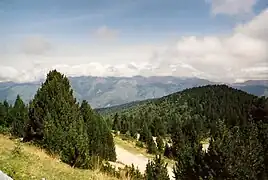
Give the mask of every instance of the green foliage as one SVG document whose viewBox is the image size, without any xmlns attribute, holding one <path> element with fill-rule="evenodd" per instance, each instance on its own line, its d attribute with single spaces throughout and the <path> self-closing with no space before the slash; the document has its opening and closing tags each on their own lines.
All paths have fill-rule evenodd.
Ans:
<svg viewBox="0 0 268 180">
<path fill-rule="evenodd" d="M 0 128 L 3 133 L 9 133 L 9 131 L 11 127 L 12 121 L 13 121 L 11 112 L 12 108 L 12 106 L 7 103 L 9 102 L 5 101 L 2 104 L 0 101 Z"/>
<path fill-rule="evenodd" d="M 148 180 L 168 180 L 170 179 L 168 174 L 167 167 L 167 163 L 164 163 L 164 161 L 161 157 L 160 155 L 156 155 L 152 162 L 150 159 L 147 165 L 146 164 L 145 179 Z"/>
<path fill-rule="evenodd" d="M 141 141 L 137 141 L 136 144 L 137 147 L 142 148 L 144 147 L 143 143 Z"/>
<path fill-rule="evenodd" d="M 162 136 L 159 136 L 156 138 L 157 148 L 160 153 L 163 153 L 164 147 L 164 143 L 162 138 L 160 137 Z"/>
<path fill-rule="evenodd" d="M 200 145 L 196 144 L 195 145 L 185 144 L 184 147 L 180 148 L 180 149 L 177 154 L 178 154 L 177 161 L 173 170 L 175 177 L 175 179 L 180 180 L 189 180 L 187 179 L 195 180 L 199 180 L 199 179 L 207 176 L 208 175 L 205 168 L 206 167 L 204 161 L 204 154 L 201 149 Z"/>
<path fill-rule="evenodd" d="M 73 92 L 70 85 L 69 81 L 66 77 L 55 70 L 48 72 L 46 81 L 42 85 L 35 96 L 29 107 L 29 119 L 26 125 L 25 140 L 35 140 L 50 152 L 59 154 L 62 161 L 69 164 L 74 167 L 88 168 L 92 168 L 92 158 L 96 156 L 101 159 L 115 160 L 115 152 L 113 138 L 105 121 L 91 109 L 87 102 L 84 101 L 80 109 L 78 104 L 73 96 Z"/>
<path fill-rule="evenodd" d="M 130 166 L 128 166 L 126 165 L 123 170 L 125 173 L 125 175 L 124 176 L 132 180 L 144 180 L 144 176 L 142 174 L 137 167 L 136 169 L 133 164 Z"/>
<path fill-rule="evenodd" d="M 133 164 L 130 166 L 125 165 L 125 167 L 123 168 L 118 168 L 118 170 L 114 167 L 108 162 L 107 162 L 102 165 L 100 170 L 105 173 L 111 175 L 120 179 L 124 179 L 126 178 L 130 180 L 144 180 L 144 176 L 143 175 L 138 169 L 139 168 L 135 168 Z"/>
<path fill-rule="evenodd" d="M 146 143 L 148 152 L 155 153 L 156 151 L 151 139 L 152 135 L 157 136 L 162 138 L 167 136 L 171 138 L 171 148 L 167 144 L 163 152 L 165 156 L 173 158 L 177 161 L 174 170 L 176 179 L 252 179 L 267 179 L 268 169 L 268 152 L 267 138 L 268 130 L 268 102 L 267 98 L 258 98 L 241 91 L 233 89 L 225 85 L 211 85 L 189 89 L 161 98 L 138 104 L 122 111 L 118 113 L 118 117 L 121 121 L 121 125 L 131 120 L 136 131 L 140 133 L 140 140 Z M 200 143 L 209 138 L 211 139 L 208 152 L 203 152 Z"/>
<path fill-rule="evenodd" d="M 90 106 L 86 101 L 83 101 L 81 105 L 80 109 L 84 122 L 87 134 L 89 145 L 89 151 L 90 155 L 98 156 L 104 159 L 108 160 L 115 161 L 116 159 L 115 147 L 112 135 L 108 127 L 107 123 L 103 119 L 101 116 L 94 112 L 93 111 Z"/>
<path fill-rule="evenodd" d="M 157 148 L 155 143 L 152 137 L 149 139 L 148 140 L 146 143 L 147 145 L 147 152 L 151 154 L 156 154 L 157 152 Z"/>
<path fill-rule="evenodd" d="M 28 110 L 27 106 L 25 106 L 24 102 L 22 100 L 19 95 L 18 95 L 14 105 L 12 109 L 11 110 L 11 114 L 13 121 L 12 119 L 11 130 L 11 134 L 14 136 L 19 137 L 23 137 L 24 135 L 25 122 L 27 122 L 28 118 Z"/>
</svg>

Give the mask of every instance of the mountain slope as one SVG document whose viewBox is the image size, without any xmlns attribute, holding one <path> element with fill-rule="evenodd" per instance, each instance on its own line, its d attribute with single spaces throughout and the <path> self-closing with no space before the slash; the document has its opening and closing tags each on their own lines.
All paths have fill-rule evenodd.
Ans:
<svg viewBox="0 0 268 180">
<path fill-rule="evenodd" d="M 118 108 L 113 111 L 112 108 L 108 116 L 114 121 L 114 127 L 124 132 L 130 131 L 133 135 L 138 132 L 131 132 L 136 130 L 140 133 L 144 132 L 144 128 L 148 128 L 154 136 L 160 135 L 162 136 L 170 133 L 174 127 L 174 122 L 179 121 L 183 122 L 185 121 L 192 120 L 198 122 L 200 126 L 207 125 L 219 120 L 223 120 L 230 126 L 242 124 L 247 121 L 248 115 L 248 111 L 252 103 L 257 97 L 240 90 L 234 89 L 226 85 L 209 85 L 201 87 L 196 87 L 179 92 L 160 98 L 135 104 L 122 110 Z M 117 119 L 115 123 L 114 112 L 120 112 Z M 108 108 L 105 112 L 109 112 Z M 204 127 L 205 129 L 209 127 Z"/>
<path fill-rule="evenodd" d="M 161 97 L 169 94 L 175 92 L 180 91 L 184 89 L 202 85 L 211 84 L 211 82 L 202 79 L 192 78 L 163 77 L 148 77 L 148 78 L 140 76 L 128 77 L 100 77 L 85 76 L 81 77 L 69 77 L 73 90 L 74 88 L 74 94 L 79 101 L 84 99 L 88 101 L 94 108 L 114 106 L 115 105 L 124 104 L 129 102 L 148 99 L 153 98 Z M 0 83 L 0 100 L 5 100 L 6 98 L 9 102 L 13 102 L 19 93 L 25 102 L 29 102 L 33 97 L 37 90 L 40 86 L 42 82 L 26 83 L 17 83 L 10 82 L 6 83 Z"/>
<path fill-rule="evenodd" d="M 113 106 L 148 99 L 157 98 L 189 88 L 212 84 L 216 84 L 207 80 L 195 78 L 183 78 L 168 76 L 163 76 L 159 77 L 155 76 L 149 77 L 136 76 L 132 77 L 104 77 L 82 76 L 80 77 L 70 77 L 69 79 L 74 90 L 74 94 L 78 101 L 85 99 L 95 108 L 100 108 Z M 40 82 L 26 83 L 4 82 L 0 83 L 0 100 L 7 100 L 12 104 L 15 100 L 18 93 L 26 103 L 32 99 L 37 90 L 41 85 L 41 81 Z M 248 82 L 237 84 L 230 84 L 229 86 L 240 89 L 257 96 L 268 95 L 268 86 L 267 81 L 246 81 Z"/>
</svg>

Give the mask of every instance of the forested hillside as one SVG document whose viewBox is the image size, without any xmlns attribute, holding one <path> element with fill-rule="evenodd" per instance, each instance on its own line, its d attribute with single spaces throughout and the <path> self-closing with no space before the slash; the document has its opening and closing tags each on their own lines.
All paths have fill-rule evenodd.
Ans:
<svg viewBox="0 0 268 180">
<path fill-rule="evenodd" d="M 135 132 L 142 132 L 143 128 L 148 128 L 154 137 L 158 135 L 163 136 L 171 133 L 174 121 L 179 121 L 184 122 L 188 119 L 196 121 L 200 123 L 199 125 L 206 129 L 217 121 L 220 120 L 224 120 L 228 126 L 240 125 L 247 121 L 248 110 L 256 96 L 248 94 L 242 91 L 231 88 L 225 85 L 207 85 L 209 86 L 198 87 L 189 89 L 160 98 L 147 101 L 143 101 L 133 105 L 128 108 L 123 106 L 121 108 L 110 109 L 110 116 L 114 121 L 114 128 L 126 133 L 128 129 L 131 133 L 133 128 Z M 121 112 L 116 114 L 115 112 Z"/>
<path fill-rule="evenodd" d="M 160 153 L 177 161 L 175 169 L 176 179 L 206 179 L 209 177 L 213 179 L 263 179 L 267 178 L 267 173 L 268 143 L 266 138 L 268 130 L 267 118 L 268 114 L 268 101 L 264 97 L 260 98 L 229 87 L 225 85 L 209 85 L 202 87 L 198 87 L 190 89 L 161 98 L 138 104 L 120 111 L 112 113 L 106 117 L 111 121 L 114 130 L 126 135 L 134 137 L 138 134 L 140 135 L 140 143 L 136 145 L 145 144 L 149 153 Z M 202 151 L 201 142 L 208 140 L 210 144 L 207 154 Z M 170 145 L 164 145 L 164 141 L 168 141 Z M 156 145 L 153 141 L 153 136 L 156 137 Z"/>
</svg>

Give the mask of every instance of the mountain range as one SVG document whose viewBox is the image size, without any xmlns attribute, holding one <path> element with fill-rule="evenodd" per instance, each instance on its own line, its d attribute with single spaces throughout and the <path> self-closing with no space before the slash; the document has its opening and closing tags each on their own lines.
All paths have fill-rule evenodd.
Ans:
<svg viewBox="0 0 268 180">
<path fill-rule="evenodd" d="M 148 99 L 157 98 L 186 89 L 194 87 L 215 84 L 223 84 L 216 82 L 212 82 L 208 80 L 196 78 L 190 78 L 167 76 L 157 76 L 145 77 L 141 76 L 125 77 L 106 77 L 84 76 L 78 77 L 69 77 L 71 85 L 74 90 L 74 94 L 78 101 L 80 102 L 85 99 L 90 103 L 93 108 L 100 108 L 113 106 L 128 103 L 134 101 L 138 101 Z M 32 99 L 43 81 L 40 81 L 24 83 L 8 82 L 0 82 L 0 100 L 6 100 L 10 103 L 13 103 L 18 93 L 27 104 Z M 258 96 L 268 95 L 268 80 L 251 80 L 241 83 L 227 84 L 230 86 Z"/>
</svg>

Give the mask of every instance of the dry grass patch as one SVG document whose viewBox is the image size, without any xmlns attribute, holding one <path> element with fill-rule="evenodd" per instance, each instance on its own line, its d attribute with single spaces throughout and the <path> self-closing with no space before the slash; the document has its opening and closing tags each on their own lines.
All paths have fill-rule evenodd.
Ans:
<svg viewBox="0 0 268 180">
<path fill-rule="evenodd" d="M 12 177 L 15 180 L 39 180 L 44 177 L 47 180 L 104 180 L 116 180 L 116 178 L 111 177 L 104 174 L 98 171 L 86 170 L 72 168 L 68 165 L 59 161 L 58 157 L 52 157 L 47 154 L 42 150 L 38 148 L 31 145 L 19 143 L 15 143 L 15 140 L 11 140 L 6 136 L 0 135 L 0 170 Z"/>
</svg>

